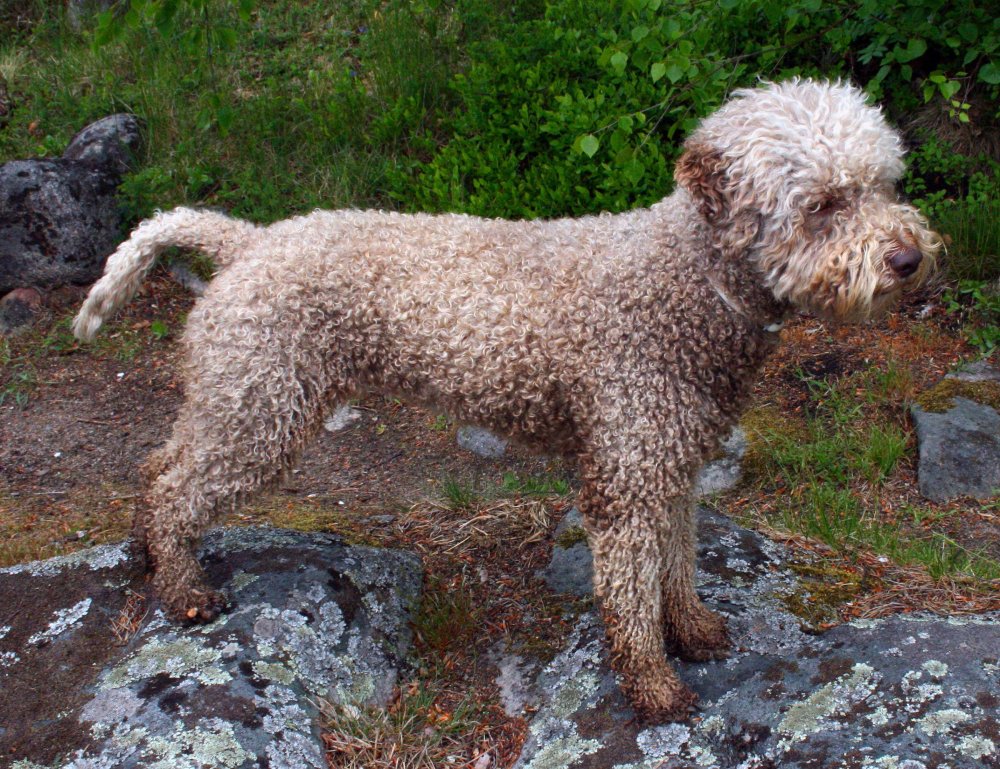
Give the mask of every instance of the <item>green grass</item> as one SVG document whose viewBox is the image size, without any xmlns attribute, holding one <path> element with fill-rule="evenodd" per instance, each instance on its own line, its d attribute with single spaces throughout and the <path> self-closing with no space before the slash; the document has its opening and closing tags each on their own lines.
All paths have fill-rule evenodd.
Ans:
<svg viewBox="0 0 1000 769">
<path fill-rule="evenodd" d="M 431 577 L 423 592 L 419 611 L 413 622 L 413 627 L 419 649 L 429 653 L 438 659 L 450 651 L 463 649 L 476 632 L 480 623 L 481 613 L 474 596 L 464 583 L 453 586 L 444 584 L 438 579 Z"/>
<path fill-rule="evenodd" d="M 357 706 L 352 703 L 336 704 L 322 699 L 319 704 L 323 719 L 325 745 L 331 765 L 343 769 L 435 769 L 455 763 L 462 766 L 471 766 L 479 749 L 488 741 L 483 725 L 487 718 L 486 709 L 476 697 L 466 696 L 453 703 L 454 697 L 440 680 L 421 680 L 400 686 L 399 696 L 386 707 L 374 706 Z"/>
<path fill-rule="evenodd" d="M 441 482 L 441 490 L 450 508 L 454 510 L 469 510 L 475 507 L 481 500 L 481 495 L 477 493 L 473 485 L 450 477 Z"/>
<path fill-rule="evenodd" d="M 350 0 L 336 4 L 258 1 L 251 19 L 239 18 L 234 4 L 220 0 L 209 5 L 208 24 L 183 15 L 162 30 L 150 23 L 127 27 L 111 41 L 95 46 L 95 28 L 73 31 L 63 19 L 62 4 L 31 4 L 34 25 L 14 35 L 0 31 L 0 71 L 17 105 L 7 129 L 0 131 L 0 159 L 60 154 L 74 133 L 93 120 L 118 111 L 133 112 L 143 120 L 146 143 L 137 170 L 125 179 L 121 192 L 122 204 L 130 221 L 181 203 L 219 206 L 258 221 L 271 221 L 318 207 L 389 206 L 386 178 L 405 158 L 432 145 L 439 114 L 449 109 L 449 81 L 464 65 L 464 52 L 473 37 L 488 35 L 503 9 L 488 0 L 465 0 L 460 15 L 453 4 L 380 3 L 375 0 Z M 209 44 L 190 35 L 199 25 L 208 30 L 231 29 L 231 35 Z"/>
<path fill-rule="evenodd" d="M 904 566 L 920 565 L 935 579 L 950 577 L 990 580 L 1000 576 L 1000 563 L 984 554 L 964 547 L 934 526 L 946 524 L 947 512 L 907 507 L 903 516 L 886 516 L 883 511 L 884 485 L 890 480 L 912 444 L 901 414 L 887 414 L 880 397 L 911 391 L 912 379 L 892 365 L 881 371 L 870 371 L 836 381 L 808 380 L 810 399 L 807 417 L 800 421 L 749 418 L 745 423 L 750 432 L 751 445 L 748 469 L 760 487 L 779 491 L 763 513 L 771 526 L 815 539 L 846 555 L 866 550 L 887 557 Z M 873 396 L 868 385 L 882 391 Z"/>
<path fill-rule="evenodd" d="M 551 495 L 564 496 L 570 493 L 569 483 L 563 478 L 548 475 L 540 476 L 523 476 L 513 472 L 508 472 L 503 475 L 500 487 L 502 494 L 526 496 L 547 496 Z"/>
<path fill-rule="evenodd" d="M 935 217 L 934 226 L 949 238 L 950 242 L 942 263 L 946 277 L 956 281 L 965 280 L 988 281 L 1000 278 L 1000 200 L 967 200 L 954 202 L 950 205 L 940 207 Z"/>
</svg>

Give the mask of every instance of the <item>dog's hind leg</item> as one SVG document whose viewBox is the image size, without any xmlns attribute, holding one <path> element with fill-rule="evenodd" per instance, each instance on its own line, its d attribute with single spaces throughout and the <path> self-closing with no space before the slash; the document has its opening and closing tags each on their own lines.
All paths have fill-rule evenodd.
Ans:
<svg viewBox="0 0 1000 769">
<path fill-rule="evenodd" d="M 153 584 L 173 619 L 209 622 L 224 609 L 226 602 L 222 594 L 209 588 L 193 551 L 206 530 L 249 495 L 275 480 L 290 468 L 299 451 L 321 423 L 329 391 L 323 392 L 322 383 L 291 366 L 277 366 L 281 352 L 262 344 L 255 355 L 240 356 L 209 352 L 207 363 L 192 368 L 199 376 L 187 382 L 187 397 L 175 427 L 173 449 L 162 456 L 171 462 L 150 486 L 145 529 L 154 570 Z M 220 370 L 227 359 L 238 371 Z"/>
<path fill-rule="evenodd" d="M 660 529 L 662 557 L 661 580 L 664 609 L 664 628 L 668 647 L 681 658 L 692 661 L 703 661 L 726 658 L 730 646 L 725 619 L 704 606 L 696 592 L 696 519 L 692 501 L 686 497 L 674 497 L 667 501 L 665 515 L 669 525 Z"/>
</svg>

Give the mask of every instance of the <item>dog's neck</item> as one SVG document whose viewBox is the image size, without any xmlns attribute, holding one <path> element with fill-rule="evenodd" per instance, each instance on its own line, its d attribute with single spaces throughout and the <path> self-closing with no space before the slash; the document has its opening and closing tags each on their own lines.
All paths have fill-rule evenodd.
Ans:
<svg viewBox="0 0 1000 769">
<path fill-rule="evenodd" d="M 721 300 L 726 306 L 769 334 L 777 333 L 793 310 L 789 303 L 777 300 L 770 289 L 764 283 L 764 279 L 757 268 L 749 251 L 734 254 L 720 247 L 717 242 L 717 234 L 703 216 L 697 203 L 683 187 L 678 187 L 670 197 L 653 207 L 654 213 L 659 205 L 670 203 L 662 209 L 673 213 L 672 221 L 664 222 L 668 226 L 686 226 L 695 231 L 695 237 L 707 243 L 703 253 L 708 255 L 703 273 Z"/>
</svg>

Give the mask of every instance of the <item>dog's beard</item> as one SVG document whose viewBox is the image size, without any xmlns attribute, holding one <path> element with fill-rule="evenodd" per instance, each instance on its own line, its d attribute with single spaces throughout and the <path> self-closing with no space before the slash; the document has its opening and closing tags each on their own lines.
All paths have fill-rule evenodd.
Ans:
<svg viewBox="0 0 1000 769">
<path fill-rule="evenodd" d="M 936 269 L 936 257 L 942 246 L 940 238 L 926 227 L 922 218 L 911 206 L 894 206 L 895 219 L 885 228 L 871 228 L 862 233 L 837 232 L 818 243 L 804 239 L 792 240 L 799 248 L 774 249 L 762 257 L 764 264 L 771 265 L 767 276 L 777 299 L 788 301 L 799 308 L 826 319 L 857 323 L 884 314 L 898 301 L 904 291 L 924 283 Z M 916 247 L 923 256 L 913 275 L 901 277 L 891 268 L 890 259 L 902 249 Z"/>
</svg>

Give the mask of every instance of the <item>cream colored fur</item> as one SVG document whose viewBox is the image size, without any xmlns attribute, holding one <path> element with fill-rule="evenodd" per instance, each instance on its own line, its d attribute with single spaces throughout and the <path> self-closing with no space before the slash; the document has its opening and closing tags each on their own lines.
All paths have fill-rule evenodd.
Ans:
<svg viewBox="0 0 1000 769">
<path fill-rule="evenodd" d="M 369 211 L 322 211 L 263 227 L 181 208 L 143 223 L 112 257 L 75 321 L 77 336 L 91 339 L 105 317 L 131 297 L 159 251 L 171 245 L 207 250 L 222 268 L 190 314 L 184 336 L 186 397 L 169 442 L 152 457 L 148 511 L 137 519 L 136 534 L 153 559 L 156 587 L 174 617 L 205 621 L 223 609 L 223 597 L 206 586 L 191 549 L 210 523 L 288 468 L 330 409 L 362 391 L 389 391 L 436 404 L 457 416 L 579 458 L 580 502 L 595 560 L 595 587 L 608 630 L 612 658 L 625 691 L 642 715 L 658 719 L 684 718 L 695 698 L 666 661 L 664 647 L 694 660 L 724 656 L 728 645 L 724 620 L 703 607 L 694 590 L 694 525 L 689 494 L 698 468 L 736 422 L 760 365 L 777 341 L 776 326 L 796 306 L 830 317 L 860 319 L 880 310 L 929 271 L 940 242 L 914 208 L 897 200 L 893 186 L 903 170 L 900 138 L 856 89 L 837 83 L 792 81 L 739 92 L 690 136 L 676 170 L 677 190 L 650 208 L 615 215 L 546 221 L 501 221 L 454 215 L 407 215 Z"/>
</svg>

